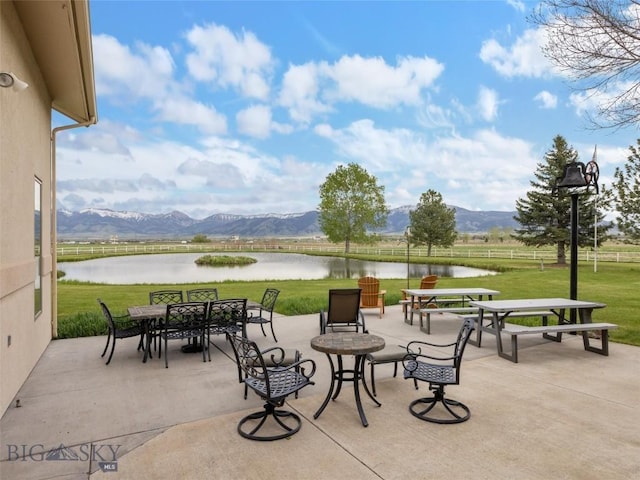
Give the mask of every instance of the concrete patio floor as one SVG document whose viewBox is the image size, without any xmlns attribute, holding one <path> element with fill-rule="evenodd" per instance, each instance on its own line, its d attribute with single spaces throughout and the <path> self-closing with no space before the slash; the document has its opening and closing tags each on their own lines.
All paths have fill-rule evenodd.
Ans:
<svg viewBox="0 0 640 480">
<path fill-rule="evenodd" d="M 467 345 L 461 375 L 461 385 L 447 388 L 447 395 L 464 402 L 472 411 L 470 421 L 455 425 L 437 425 L 418 420 L 407 411 L 410 401 L 428 394 L 426 384 L 416 391 L 411 382 L 392 377 L 393 365 L 376 366 L 376 384 L 381 407 L 376 407 L 366 396 L 363 401 L 370 427 L 361 426 L 350 384 L 316 421 L 312 418 L 329 388 L 329 365 L 325 355 L 310 349 L 309 340 L 318 333 L 318 314 L 274 319 L 280 346 L 297 348 L 317 362 L 315 384 L 302 390 L 299 399 L 291 397 L 286 404 L 303 418 L 302 429 L 290 439 L 273 442 L 254 442 L 241 438 L 235 430 L 240 418 L 263 407 L 259 398 L 251 392 L 245 401 L 229 345 L 221 337 L 215 338 L 211 364 L 200 356 L 180 353 L 178 341 L 169 349 L 169 369 L 157 357 L 142 365 L 135 339 L 119 340 L 110 366 L 100 357 L 106 337 L 53 340 L 0 422 L 0 478 L 4 480 L 39 479 L 187 479 L 199 477 L 222 479 L 416 479 L 439 478 L 462 479 L 631 479 L 640 476 L 640 348 L 612 343 L 608 357 L 584 351 L 581 337 L 566 335 L 560 344 L 536 338 L 522 339 L 518 365 L 497 357 L 494 338 L 484 336 L 482 349 Z M 461 322 L 451 314 L 433 315 L 431 336 L 404 322 L 400 307 L 391 306 L 381 320 L 374 309 L 365 313 L 369 332 L 384 337 L 388 344 L 406 344 L 409 340 L 452 341 Z M 272 339 L 263 337 L 258 326 L 250 326 L 249 334 L 262 348 L 272 345 Z M 102 467 L 117 467 L 117 471 L 101 471 Z"/>
</svg>

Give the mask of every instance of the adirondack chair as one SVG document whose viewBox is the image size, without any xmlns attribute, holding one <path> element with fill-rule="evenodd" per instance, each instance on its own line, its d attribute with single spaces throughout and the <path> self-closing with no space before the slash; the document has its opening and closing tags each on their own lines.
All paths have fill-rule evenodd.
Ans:
<svg viewBox="0 0 640 480">
<path fill-rule="evenodd" d="M 381 318 L 384 313 L 386 290 L 380 290 L 380 283 L 378 279 L 370 276 L 363 277 L 358 280 L 358 285 L 361 290 L 360 305 L 360 309 L 369 308 L 379 308 L 379 317 Z"/>
<path fill-rule="evenodd" d="M 438 275 L 428 275 L 421 278 L 420 289 L 430 289 L 435 288 L 438 279 Z M 403 288 L 402 293 L 402 302 L 401 300 L 405 321 L 407 318 L 407 305 L 410 303 L 407 298 L 405 290 Z M 414 308 L 418 308 L 417 303 L 411 307 Z"/>
</svg>

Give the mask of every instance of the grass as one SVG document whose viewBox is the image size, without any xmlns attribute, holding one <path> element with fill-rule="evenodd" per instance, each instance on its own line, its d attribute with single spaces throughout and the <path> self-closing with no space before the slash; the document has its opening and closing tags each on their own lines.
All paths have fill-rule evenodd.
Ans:
<svg viewBox="0 0 640 480">
<path fill-rule="evenodd" d="M 214 267 L 219 266 L 223 267 L 232 266 L 242 266 L 258 262 L 255 258 L 240 256 L 216 255 L 205 255 L 196 259 L 195 263 L 200 266 L 210 266 Z"/>
<path fill-rule="evenodd" d="M 578 298 L 608 304 L 605 309 L 594 312 L 594 321 L 617 323 L 620 327 L 609 334 L 612 341 L 640 346 L 640 297 L 636 294 L 640 287 L 640 264 L 634 263 L 627 264 L 607 262 L 598 264 L 598 272 L 593 272 L 593 265 L 585 263 L 579 266 L 578 277 Z M 106 326 L 96 300 L 98 296 L 108 304 L 115 315 L 124 314 L 128 306 L 148 303 L 148 291 L 177 287 L 184 290 L 203 287 L 202 283 L 171 285 L 162 284 L 112 285 L 65 281 L 59 281 L 58 294 L 58 337 L 63 338 L 106 334 Z M 442 288 L 451 287 L 482 287 L 501 291 L 500 299 L 547 297 L 569 297 L 569 268 L 545 266 L 529 261 L 498 259 L 439 258 L 427 260 L 420 258 L 423 263 L 447 263 L 479 268 L 490 268 L 500 273 L 492 276 L 468 278 L 440 278 L 437 286 Z M 281 292 L 276 307 L 277 312 L 286 315 L 314 314 L 327 307 L 329 288 L 353 288 L 358 282 L 354 279 L 327 279 L 323 280 L 295 280 L 275 281 L 227 282 L 216 284 L 221 298 L 245 297 L 259 302 L 266 287 L 278 288 Z M 406 287 L 406 279 L 383 279 L 380 287 L 387 290 L 386 305 L 396 305 L 401 298 L 401 289 Z M 419 279 L 411 279 L 411 288 L 419 287 Z M 388 261 L 380 257 L 367 258 L 371 260 Z"/>
</svg>

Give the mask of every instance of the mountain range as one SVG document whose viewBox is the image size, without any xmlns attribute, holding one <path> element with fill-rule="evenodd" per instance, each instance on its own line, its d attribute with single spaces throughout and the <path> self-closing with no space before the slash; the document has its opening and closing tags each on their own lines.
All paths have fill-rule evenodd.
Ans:
<svg viewBox="0 0 640 480">
<path fill-rule="evenodd" d="M 90 240 L 107 240 L 116 235 L 120 240 L 131 239 L 191 239 L 194 235 L 203 234 L 209 237 L 297 237 L 322 235 L 318 223 L 318 211 L 311 211 L 302 213 L 249 215 L 215 214 L 203 219 L 194 219 L 183 213 L 176 211 L 165 214 L 151 214 L 103 209 L 86 209 L 78 211 L 59 210 L 57 214 L 57 229 L 59 239 Z M 519 226 L 513 217 L 517 212 L 491 211 L 471 211 L 460 207 L 450 206 L 455 209 L 457 230 L 462 233 L 476 233 L 487 232 L 494 228 L 514 228 Z M 378 232 L 384 234 L 402 233 L 409 223 L 409 211 L 415 207 L 406 206 L 390 210 L 386 227 Z"/>
</svg>

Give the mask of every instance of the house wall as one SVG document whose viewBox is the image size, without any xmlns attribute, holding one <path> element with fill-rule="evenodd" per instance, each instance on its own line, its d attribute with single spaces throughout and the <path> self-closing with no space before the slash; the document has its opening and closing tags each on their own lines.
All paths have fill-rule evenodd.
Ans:
<svg viewBox="0 0 640 480">
<path fill-rule="evenodd" d="M 19 93 L 10 88 L 0 88 L 0 416 L 10 407 L 15 396 L 51 340 L 51 277 L 51 163 L 50 142 L 51 120 L 51 100 L 12 2 L 0 1 L 0 72 L 14 72 L 30 86 Z M 34 316 L 34 298 L 36 265 L 34 251 L 34 184 L 35 176 L 42 181 L 42 245 L 41 266 L 42 312 Z"/>
</svg>

